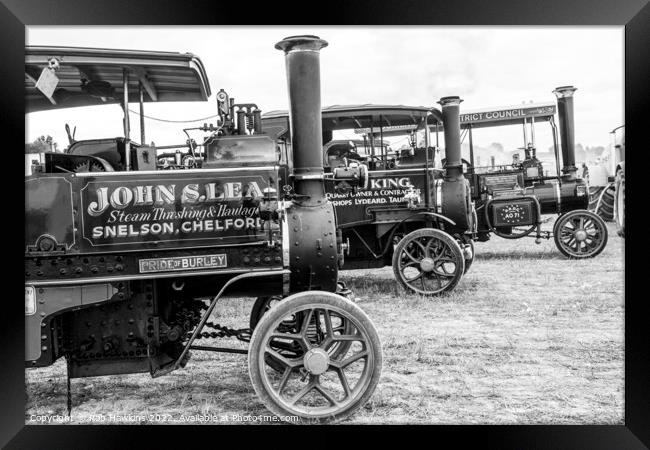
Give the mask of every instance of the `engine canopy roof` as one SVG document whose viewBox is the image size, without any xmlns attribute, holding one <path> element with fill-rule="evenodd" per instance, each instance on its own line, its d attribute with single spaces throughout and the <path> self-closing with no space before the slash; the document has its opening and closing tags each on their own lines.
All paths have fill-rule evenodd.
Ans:
<svg viewBox="0 0 650 450">
<path fill-rule="evenodd" d="M 184 53 L 73 47 L 27 46 L 25 50 L 25 94 L 26 112 L 31 112 L 74 107 L 121 103 L 123 96 L 123 69 L 129 69 L 129 102 L 137 103 L 139 99 L 139 83 L 143 84 L 143 102 L 206 101 L 211 93 L 206 71 L 200 59 L 191 53 Z M 54 57 L 59 67 L 53 72 L 59 80 L 50 100 L 35 86 L 44 68 L 48 67 Z"/>
<path fill-rule="evenodd" d="M 322 108 L 323 131 L 330 131 L 348 129 L 358 130 L 358 134 L 369 134 L 372 127 L 373 134 L 379 135 L 381 125 L 385 136 L 404 133 L 417 128 L 423 118 L 427 116 L 427 124 L 434 124 L 442 121 L 441 112 L 435 108 L 421 106 L 387 105 L 363 104 L 361 105 L 333 105 Z M 289 132 L 288 113 L 285 109 L 262 114 L 265 132 L 280 138 Z"/>
</svg>

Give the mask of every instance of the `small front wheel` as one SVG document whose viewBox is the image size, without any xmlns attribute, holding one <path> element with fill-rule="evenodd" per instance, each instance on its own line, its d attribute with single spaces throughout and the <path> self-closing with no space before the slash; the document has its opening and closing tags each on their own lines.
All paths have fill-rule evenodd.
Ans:
<svg viewBox="0 0 650 450">
<path fill-rule="evenodd" d="M 457 241 L 448 234 L 440 230 L 431 228 L 425 228 L 411 232 L 399 241 L 394 251 L 392 264 L 394 272 L 396 278 L 405 289 L 423 295 L 438 295 L 451 290 L 458 284 L 465 270 L 465 261 L 463 253 Z"/>
<path fill-rule="evenodd" d="M 560 252 L 569 258 L 580 259 L 594 257 L 603 251 L 606 245 L 608 238 L 608 233 L 606 225 L 602 218 L 598 215 L 586 210 L 575 210 L 562 215 L 556 220 L 553 231 L 555 243 Z"/>
<path fill-rule="evenodd" d="M 355 304 L 336 294 L 320 291 L 309 291 L 290 296 L 275 305 L 262 316 L 253 333 L 248 356 L 250 378 L 256 393 L 269 410 L 279 416 L 293 416 L 304 422 L 318 423 L 342 420 L 364 405 L 372 395 L 379 380 L 382 363 L 381 344 L 375 327 L 366 314 Z M 333 318 L 343 318 L 350 328 L 343 334 L 336 334 Z M 302 350 L 293 354 L 281 352 L 277 349 L 288 345 Z M 350 344 L 344 353 L 330 351 L 340 343 Z M 286 325 L 297 318 L 292 327 Z"/>
</svg>

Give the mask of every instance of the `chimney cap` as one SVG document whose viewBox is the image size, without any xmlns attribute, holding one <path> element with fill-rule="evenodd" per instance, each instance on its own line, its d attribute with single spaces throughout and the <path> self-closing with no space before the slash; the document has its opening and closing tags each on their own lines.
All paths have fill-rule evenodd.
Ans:
<svg viewBox="0 0 650 450">
<path fill-rule="evenodd" d="M 458 96 L 447 96 L 440 98 L 440 99 L 437 103 L 443 106 L 454 105 L 459 105 L 463 100 Z"/>
<path fill-rule="evenodd" d="M 299 35 L 295 36 L 291 36 L 284 38 L 281 42 L 276 43 L 275 48 L 279 50 L 283 50 L 286 54 L 292 51 L 318 51 L 328 45 L 328 42 L 315 35 Z"/>
<path fill-rule="evenodd" d="M 578 89 L 573 86 L 568 85 L 570 86 L 561 86 L 556 88 L 552 92 L 558 97 L 556 98 L 561 98 L 572 97 L 574 92 Z"/>
</svg>

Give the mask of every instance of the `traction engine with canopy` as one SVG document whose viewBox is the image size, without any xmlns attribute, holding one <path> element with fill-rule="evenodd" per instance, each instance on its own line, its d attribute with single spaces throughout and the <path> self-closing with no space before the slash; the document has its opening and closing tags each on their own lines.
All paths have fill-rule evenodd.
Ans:
<svg viewBox="0 0 650 450">
<path fill-rule="evenodd" d="M 474 216 L 468 181 L 464 178 L 460 155 L 459 105 L 462 100 L 457 97 L 445 97 L 440 100 L 441 109 L 398 105 L 369 105 L 333 106 L 322 109 L 323 155 L 327 179 L 327 195 L 335 207 L 341 239 L 345 247 L 345 269 L 353 269 L 392 266 L 396 278 L 405 289 L 421 295 L 436 295 L 453 290 L 474 259 L 471 237 Z M 291 145 L 287 112 L 278 111 L 263 114 L 263 129 L 280 140 L 283 161 L 291 161 Z M 439 133 L 431 136 L 428 124 L 444 125 L 446 152 L 452 160 L 444 170 L 434 168 Z"/>
<path fill-rule="evenodd" d="M 65 153 L 49 153 L 32 175 L 25 177 L 25 281 L 26 367 L 46 367 L 64 356 L 70 378 L 142 372 L 158 377 L 187 365 L 190 350 L 247 353 L 251 382 L 260 399 L 273 413 L 317 422 L 342 419 L 360 407 L 371 397 L 379 378 L 382 358 L 380 342 L 374 325 L 360 308 L 339 294 L 338 271 L 342 245 L 337 241 L 335 211 L 325 195 L 322 160 L 319 50 L 328 44 L 315 36 L 292 36 L 276 44 L 286 57 L 294 154 L 289 170 L 281 174 L 275 140 L 261 130 L 260 111 L 255 104 L 237 104 L 222 90 L 216 95 L 220 122 L 200 128 L 209 135 L 199 146 L 188 137 L 186 152 L 158 155 L 155 147 L 141 143 L 130 139 L 129 102 L 138 101 L 143 118 L 143 103 L 158 101 L 206 101 L 211 92 L 201 61 L 192 54 L 50 47 L 27 47 L 25 68 L 28 111 L 100 104 L 120 104 L 124 112 L 124 137 L 73 141 Z M 223 296 L 251 297 L 271 294 L 287 297 L 257 320 L 255 328 L 231 329 L 208 321 Z M 199 338 L 232 336 L 250 343 L 249 351 L 196 344 Z M 280 190 L 279 179 L 291 189 Z"/>
<path fill-rule="evenodd" d="M 564 256 L 571 258 L 587 258 L 596 256 L 604 249 L 608 237 L 606 224 L 599 216 L 588 210 L 589 199 L 587 182 L 576 175 L 574 137 L 573 95 L 576 88 L 569 86 L 561 86 L 552 91 L 557 95 L 557 103 L 527 104 L 515 107 L 465 112 L 461 115 L 461 127 L 469 141 L 469 161 L 464 161 L 467 176 L 472 187 L 472 197 L 476 205 L 476 236 L 479 241 L 488 240 L 491 233 L 506 239 L 516 239 L 534 235 L 536 242 L 553 237 L 557 247 Z M 519 159 L 519 153 L 515 153 L 511 164 L 482 166 L 475 164 L 475 155 L 473 131 L 488 127 L 500 127 L 512 124 L 523 124 L 524 148 L 524 159 Z M 557 175 L 549 175 L 538 158 L 535 137 L 535 125 L 539 122 L 550 124 Z M 557 214 L 552 232 L 541 231 L 544 214 Z M 556 110 L 559 117 L 559 128 L 562 168 L 560 164 L 557 127 L 555 121 Z"/>
</svg>

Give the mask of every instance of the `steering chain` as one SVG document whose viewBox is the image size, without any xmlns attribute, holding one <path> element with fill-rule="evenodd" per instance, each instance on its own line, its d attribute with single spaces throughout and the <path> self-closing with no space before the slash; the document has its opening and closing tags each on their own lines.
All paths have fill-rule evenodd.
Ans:
<svg viewBox="0 0 650 450">
<path fill-rule="evenodd" d="M 195 338 L 198 339 L 211 338 L 234 337 L 239 340 L 245 342 L 250 342 L 252 331 L 250 328 L 235 329 L 212 322 L 208 321 L 204 325 L 217 331 L 206 331 L 202 332 Z M 207 309 L 208 305 L 202 304 L 199 309 Z M 188 339 L 192 334 L 191 332 L 187 334 Z"/>
</svg>

